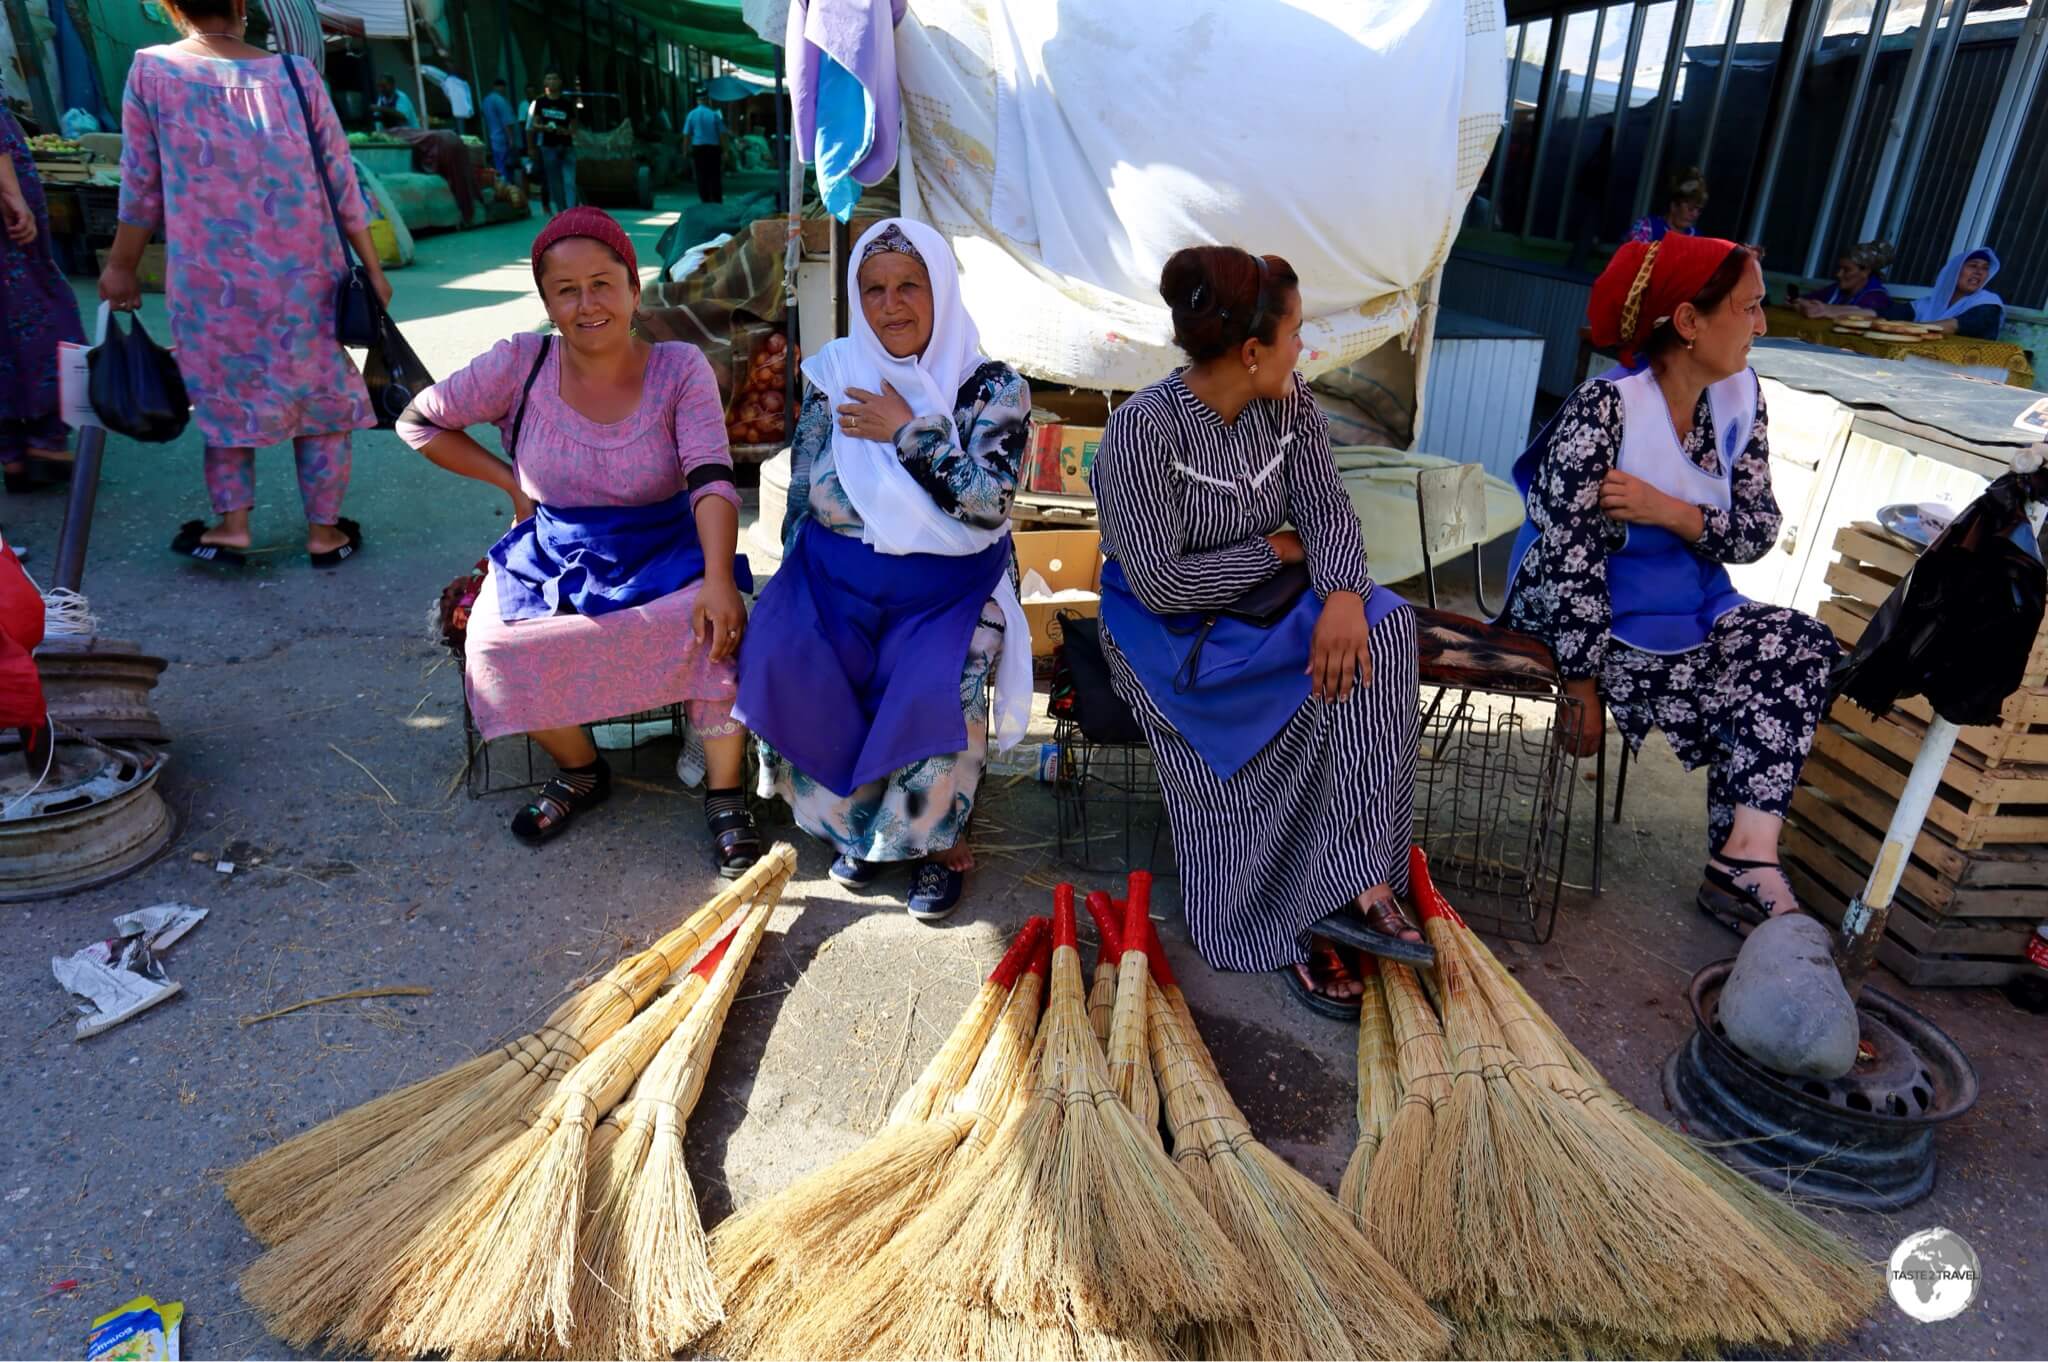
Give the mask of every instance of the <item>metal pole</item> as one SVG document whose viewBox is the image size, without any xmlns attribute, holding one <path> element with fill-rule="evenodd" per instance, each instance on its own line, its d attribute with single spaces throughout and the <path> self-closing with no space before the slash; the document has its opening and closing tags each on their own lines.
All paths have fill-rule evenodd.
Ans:
<svg viewBox="0 0 2048 1362">
<path fill-rule="evenodd" d="M 56 134 L 60 131 L 58 114 L 42 61 L 41 44 L 36 40 L 24 0 L 5 0 L 6 13 L 13 36 L 17 61 L 26 81 L 35 118 L 45 133 Z"/>
<path fill-rule="evenodd" d="M 416 114 L 422 131 L 426 128 L 428 121 L 427 106 L 424 94 L 424 78 L 421 71 L 417 35 L 418 20 L 414 10 L 413 0 L 403 0 L 407 22 L 407 34 L 413 68 L 415 86 Z"/>
<path fill-rule="evenodd" d="M 845 337 L 849 330 L 849 301 L 846 282 L 846 264 L 851 251 L 850 225 L 834 216 L 827 219 L 831 222 L 830 265 L 834 303 L 834 337 Z"/>
<path fill-rule="evenodd" d="M 778 47 L 774 92 L 775 121 L 774 126 L 775 144 L 778 170 L 783 170 L 790 159 L 787 144 L 787 114 L 784 95 L 784 73 L 786 65 L 786 54 Z M 798 197 L 790 192 L 788 176 L 778 176 L 778 196 L 784 200 L 778 206 L 783 211 L 789 211 L 799 202 Z"/>
<path fill-rule="evenodd" d="M 1605 7 L 1595 10 L 1594 25 L 1574 128 L 1568 149 L 1566 170 L 1555 236 L 1566 240 L 1569 210 L 1573 200 L 1573 190 L 1579 167 L 1583 134 L 1590 115 L 1591 99 L 1604 27 Z"/>
<path fill-rule="evenodd" d="M 1912 50 L 1892 113 L 1885 126 L 1883 143 L 1857 236 L 1858 241 L 1876 239 L 1881 231 L 1907 134 L 1912 124 L 1935 32 L 1938 28 L 1941 0 L 1926 0 Z"/>
<path fill-rule="evenodd" d="M 2032 106 L 2048 49 L 2048 0 L 2034 0 L 2008 63 L 2003 87 L 1976 164 L 1951 247 L 1951 255 L 1982 244 L 1987 235 L 2006 181 L 2028 113 Z"/>
<path fill-rule="evenodd" d="M 80 591 L 99 481 L 105 437 L 104 428 L 92 426 L 80 430 L 77 438 L 72 476 L 57 552 L 54 587 Z"/>
<path fill-rule="evenodd" d="M 1882 238 L 1897 243 L 1905 215 L 1911 202 L 1931 135 L 1932 127 L 1963 31 L 1970 0 L 1953 0 L 1939 51 L 1935 53 L 1933 67 L 1926 78 L 1924 107 L 1917 110 L 1900 171 L 1887 209 Z"/>
<path fill-rule="evenodd" d="M 1657 101 L 1630 220 L 1644 216 L 1648 211 L 1653 186 L 1662 168 L 1663 150 L 1677 78 L 1684 51 L 1684 42 L 1693 9 L 1693 0 L 1677 0 Z"/>
<path fill-rule="evenodd" d="M 1497 142 L 1489 191 L 1488 227 L 1497 230 L 1502 222 L 1501 196 L 1513 131 L 1516 92 L 1528 36 L 1528 25 L 1524 23 L 1518 27 L 1514 58 L 1511 65 L 1503 118 L 1504 133 Z"/>
<path fill-rule="evenodd" d="M 1790 130 L 1797 113 L 1798 100 L 1816 38 L 1822 27 L 1827 7 L 1823 0 L 1808 0 L 1784 85 L 1784 97 L 1769 132 L 1762 170 L 1746 233 L 1740 240 L 1756 242 L 1762 241 L 1764 224 Z"/>
<path fill-rule="evenodd" d="M 1603 192 L 1600 212 L 1605 213 L 1607 204 L 1613 199 L 1622 164 L 1621 145 L 1623 129 L 1630 105 L 1643 37 L 1647 5 L 1640 3 L 1632 10 L 1623 64 L 1617 87 L 1616 101 L 1611 120 L 1611 147 L 1608 182 Z"/>
<path fill-rule="evenodd" d="M 1721 59 L 1707 116 L 1706 128 L 1698 155 L 1703 172 L 1707 169 L 1732 68 L 1732 62 L 1743 12 L 1745 0 L 1731 0 L 1728 34 L 1723 44 Z"/>
<path fill-rule="evenodd" d="M 1877 0 L 1836 144 L 1803 270 L 1804 277 L 1816 278 L 1823 252 L 1829 248 L 1828 243 L 1853 143 L 1858 139 L 1858 125 L 1866 100 L 1891 0 Z"/>
<path fill-rule="evenodd" d="M 1537 131 L 1520 235 L 1525 239 L 1532 234 L 1540 188 L 1544 181 L 1542 170 L 1561 92 L 1563 38 L 1566 26 L 1565 17 L 1561 10 L 1553 16 L 1546 52 L 1542 86 L 1537 113 Z"/>
</svg>

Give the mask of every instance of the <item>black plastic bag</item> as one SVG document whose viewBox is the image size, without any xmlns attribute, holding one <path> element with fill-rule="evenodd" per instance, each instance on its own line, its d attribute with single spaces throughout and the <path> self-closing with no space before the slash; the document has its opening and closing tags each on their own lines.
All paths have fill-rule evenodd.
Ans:
<svg viewBox="0 0 2048 1362">
<path fill-rule="evenodd" d="M 106 321 L 101 341 L 88 352 L 88 397 L 96 415 L 106 429 L 145 443 L 164 443 L 178 438 L 190 419 L 190 399 L 173 355 L 151 340 L 137 316 L 125 327 L 116 313 Z"/>
<path fill-rule="evenodd" d="M 366 353 L 363 374 L 379 429 L 393 429 L 398 419 L 418 394 L 433 384 L 434 379 L 405 340 L 389 314 L 380 307 L 377 311 L 377 335 Z"/>
<path fill-rule="evenodd" d="M 1837 663 L 1831 680 L 1835 691 L 1881 717 L 1902 697 L 1923 694 L 1940 716 L 1958 725 L 1997 724 L 2004 700 L 2019 687 L 2048 603 L 2048 575 L 2026 513 L 2027 496 L 2048 497 L 2048 472 L 2002 475 L 1934 540 L 1878 610 L 1851 655 Z"/>
<path fill-rule="evenodd" d="M 1145 743 L 1146 737 L 1134 713 L 1113 688 L 1110 669 L 1101 643 L 1099 619 L 1062 611 L 1057 615 L 1063 641 L 1055 648 L 1052 711 L 1058 717 L 1073 719 L 1087 739 L 1099 743 Z"/>
</svg>

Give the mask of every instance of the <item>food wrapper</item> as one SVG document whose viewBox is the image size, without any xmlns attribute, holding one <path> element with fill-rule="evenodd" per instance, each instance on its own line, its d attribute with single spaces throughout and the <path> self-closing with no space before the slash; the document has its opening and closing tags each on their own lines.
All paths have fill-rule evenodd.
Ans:
<svg viewBox="0 0 2048 1362">
<path fill-rule="evenodd" d="M 87 1362 L 179 1362 L 183 1308 L 181 1301 L 161 1304 L 145 1294 L 94 1320 L 87 1339 Z"/>
</svg>

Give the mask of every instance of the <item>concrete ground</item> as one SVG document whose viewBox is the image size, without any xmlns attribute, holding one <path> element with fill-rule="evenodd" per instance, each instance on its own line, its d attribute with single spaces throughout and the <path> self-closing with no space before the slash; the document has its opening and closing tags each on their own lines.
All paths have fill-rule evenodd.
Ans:
<svg viewBox="0 0 2048 1362">
<path fill-rule="evenodd" d="M 359 437 L 349 511 L 367 527 L 367 552 L 335 573 L 309 569 L 288 452 L 261 454 L 256 532 L 266 550 L 239 574 L 176 560 L 164 548 L 178 522 L 205 512 L 196 430 L 172 447 L 111 447 L 85 584 L 105 629 L 171 659 L 154 699 L 175 742 L 161 789 L 184 824 L 171 854 L 121 883 L 59 901 L 1 909 L 0 1103 L 16 1114 L 0 1197 L 0 1356 L 76 1356 L 91 1318 L 141 1291 L 187 1303 L 186 1354 L 227 1359 L 286 1354 L 239 1299 L 235 1277 L 258 1253 L 220 1191 L 223 1170 L 314 1122 L 523 1030 L 567 990 L 670 925 L 714 890 L 698 809 L 655 750 L 603 811 L 544 851 L 520 847 L 505 830 L 518 796 L 466 797 L 458 673 L 426 623 L 438 590 L 502 532 L 508 511 L 499 495 L 431 468 L 386 432 Z M 979 870 L 963 910 L 942 928 L 912 924 L 893 900 L 898 883 L 858 899 L 829 882 L 824 849 L 799 837 L 800 870 L 731 1015 L 689 1141 L 707 1222 L 853 1147 L 872 1131 L 955 1018 L 1010 930 L 1062 879 L 1049 792 L 1027 776 L 1001 773 L 984 787 Z M 1986 1271 L 1980 1302 L 1953 1323 L 1921 1327 L 1885 1302 L 1838 1355 L 2028 1356 L 2048 1337 L 2048 1302 L 2039 1290 L 2048 1224 L 2048 1143 L 2041 1106 L 2041 1023 L 1991 992 L 1895 990 L 1949 1029 L 1982 1071 L 1982 1100 L 1941 1137 L 1941 1180 L 1932 1198 L 1900 1215 L 1831 1217 L 1878 1261 L 1908 1232 L 1944 1224 L 1972 1241 Z M 1682 773 L 1659 744 L 1635 771 L 1600 898 L 1569 888 L 1550 943 L 1499 948 L 1533 993 L 1628 1096 L 1659 1116 L 1658 1067 L 1691 1030 L 1683 990 L 1694 969 L 1732 953 L 1733 940 L 1689 906 L 1700 864 L 1703 776 Z M 1293 1006 L 1276 977 L 1217 976 L 1191 955 L 1168 878 L 1158 891 L 1171 950 L 1232 1088 L 1265 1140 L 1331 1187 L 1354 1144 L 1354 1031 Z M 534 223 L 424 239 L 416 266 L 395 274 L 397 315 L 430 368 L 443 375 L 502 336 L 541 323 L 525 258 Z M 173 899 L 212 910 L 170 958 L 184 995 L 89 1043 L 71 1039 L 69 1005 L 46 963 L 101 936 L 115 913 Z M 0 516 L 39 572 L 51 564 L 61 499 L 8 499 Z M 309 997 L 403 983 L 433 994 L 324 1006 L 247 1027 L 240 1019 Z M 1583 804 L 1570 879 L 1587 879 Z M 654 212 L 632 222 L 649 246 L 669 217 Z M 152 295 L 143 315 L 162 337 L 162 300 Z"/>
</svg>

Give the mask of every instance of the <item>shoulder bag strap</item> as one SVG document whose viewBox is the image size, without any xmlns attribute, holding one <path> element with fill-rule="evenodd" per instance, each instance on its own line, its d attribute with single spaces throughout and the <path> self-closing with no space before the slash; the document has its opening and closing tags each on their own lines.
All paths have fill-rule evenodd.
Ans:
<svg viewBox="0 0 2048 1362">
<path fill-rule="evenodd" d="M 508 442 L 507 452 L 516 466 L 516 452 L 531 391 L 550 351 L 553 335 L 543 336 L 540 348 L 525 380 Z"/>
<path fill-rule="evenodd" d="M 285 53 L 282 57 L 286 72 L 295 92 L 304 122 L 313 161 L 323 187 L 330 212 L 330 219 L 341 247 L 344 272 L 352 265 L 352 249 L 340 221 L 337 195 L 319 146 L 317 128 L 307 95 L 299 77 L 293 57 Z"/>
</svg>

